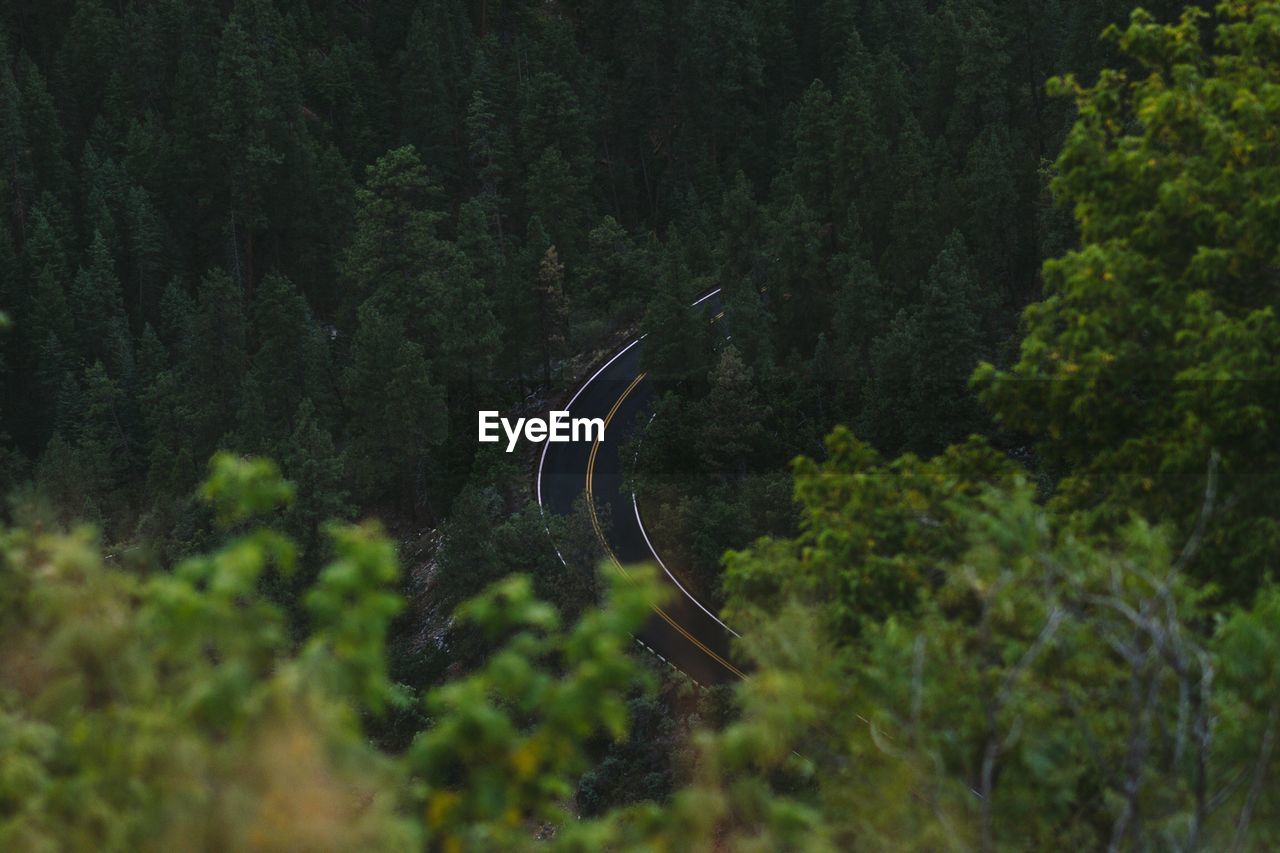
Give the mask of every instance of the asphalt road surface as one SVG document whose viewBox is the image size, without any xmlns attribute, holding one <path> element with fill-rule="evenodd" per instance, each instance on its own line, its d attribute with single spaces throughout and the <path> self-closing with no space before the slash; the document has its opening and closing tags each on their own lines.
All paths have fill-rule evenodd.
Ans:
<svg viewBox="0 0 1280 853">
<path fill-rule="evenodd" d="M 668 598 L 638 634 L 637 640 L 702 685 L 733 682 L 744 675 L 730 657 L 730 640 L 734 632 L 710 610 L 691 595 L 665 566 L 648 539 L 634 495 L 622 487 L 626 465 L 620 454 L 634 431 L 647 420 L 654 396 L 653 388 L 639 368 L 644 339 L 637 339 L 624 346 L 577 391 L 566 407 L 571 417 L 603 418 L 606 424 L 603 441 L 544 443 L 536 477 L 536 495 L 544 512 L 571 513 L 577 500 L 585 494 L 591 499 L 593 525 L 615 570 L 626 572 L 626 566 L 643 563 L 657 564 L 662 582 L 671 587 Z M 699 299 L 695 306 L 715 317 L 720 311 L 718 289 Z"/>
</svg>

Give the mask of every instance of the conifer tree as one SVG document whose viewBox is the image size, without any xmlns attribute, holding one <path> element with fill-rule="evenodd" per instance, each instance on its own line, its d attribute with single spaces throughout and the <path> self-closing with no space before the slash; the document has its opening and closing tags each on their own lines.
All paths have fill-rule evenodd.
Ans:
<svg viewBox="0 0 1280 853">
<path fill-rule="evenodd" d="M 433 317 L 436 366 L 441 378 L 470 385 L 490 377 L 500 344 L 501 330 L 495 317 L 493 301 L 483 282 L 477 278 L 470 260 L 453 244 L 442 242 L 436 263 L 437 271 L 433 276 Z"/>
<path fill-rule="evenodd" d="M 364 185 L 356 191 L 355 230 L 343 261 L 344 277 L 348 283 L 343 308 L 344 324 L 352 321 L 357 307 L 367 299 L 374 298 L 384 311 L 395 314 L 418 329 L 425 329 L 433 310 L 430 304 L 431 294 L 425 276 L 432 268 L 438 240 L 436 228 L 443 215 L 436 208 L 441 192 L 412 146 L 403 146 L 387 153 L 367 169 Z"/>
<path fill-rule="evenodd" d="M 6 219 L 11 221 L 19 235 L 25 235 L 25 218 L 36 192 L 35 179 L 25 127 L 21 94 L 11 67 L 6 44 L 0 32 L 0 164 L 3 168 L 3 176 L 0 180 L 6 211 Z"/>
<path fill-rule="evenodd" d="M 758 392 L 754 375 L 732 344 L 721 352 L 719 360 L 709 377 L 709 390 L 699 409 L 702 415 L 698 438 L 702 471 L 714 477 L 740 479 L 753 467 L 764 436 L 764 425 L 770 417 L 769 407 Z"/>
<path fill-rule="evenodd" d="M 534 281 L 534 303 L 537 308 L 537 318 L 545 384 L 551 385 L 552 358 L 562 354 L 567 342 L 567 323 L 569 307 L 563 291 L 564 266 L 561 262 L 555 245 L 550 245 L 539 262 Z"/>
<path fill-rule="evenodd" d="M 471 53 L 471 31 L 464 9 L 454 0 L 426 0 L 418 5 L 409 22 L 404 49 L 397 60 L 401 70 L 399 82 L 405 138 L 412 142 L 442 182 L 455 186 L 461 177 L 463 164 L 461 134 L 465 108 L 465 81 L 469 73 L 468 60 Z"/>
<path fill-rule="evenodd" d="M 674 384 L 686 384 L 703 381 L 710 371 L 712 354 L 710 325 L 705 317 L 690 307 L 685 290 L 688 271 L 672 248 L 663 260 L 664 270 L 642 320 L 642 328 L 647 335 L 642 356 L 644 369 L 653 373 L 652 377 L 660 388 L 670 388 Z"/>
<path fill-rule="evenodd" d="M 344 401 L 348 409 L 350 440 L 347 459 L 361 499 L 370 500 L 392 497 L 413 510 L 427 497 L 423 475 L 429 450 L 445 440 L 447 425 L 444 394 L 435 382 L 420 345 L 406 338 L 400 319 L 383 315 L 373 306 L 362 307 L 349 361 L 343 375 Z"/>
<path fill-rule="evenodd" d="M 548 146 L 531 165 L 525 187 L 525 195 L 530 213 L 540 221 L 554 244 L 561 247 L 566 258 L 573 260 L 578 257 L 578 248 L 581 244 L 585 225 L 581 211 L 586 210 L 585 188 L 579 172 L 562 155 L 558 148 Z"/>
<path fill-rule="evenodd" d="M 88 138 L 94 122 L 100 113 L 112 70 L 124 47 L 123 34 L 119 19 L 99 0 L 78 0 L 56 54 L 55 90 L 70 127 L 69 142 L 73 151 L 78 151 Z"/>
<path fill-rule="evenodd" d="M 87 265 L 79 270 L 72 285 L 70 301 L 74 332 L 86 362 L 101 361 L 113 379 L 120 381 L 132 381 L 134 368 L 133 346 L 119 281 L 115 274 L 113 261 L 108 252 L 106 240 L 100 232 L 95 232 L 89 251 Z"/>
<path fill-rule="evenodd" d="M 198 459 L 212 453 L 222 436 L 236 423 L 240 399 L 240 387 L 249 365 L 248 325 L 240 286 L 226 271 L 216 269 L 208 271 L 200 281 L 196 304 L 190 320 L 190 342 L 180 362 L 182 391 L 188 402 L 181 409 L 190 420 L 190 439 L 181 443 L 191 446 Z M 184 318 L 177 317 L 174 324 L 180 327 Z"/>
<path fill-rule="evenodd" d="M 345 478 L 346 456 L 336 449 L 332 436 L 322 423 L 310 398 L 303 398 L 290 419 L 295 426 L 292 432 L 281 445 L 280 457 L 282 471 L 296 487 L 296 499 L 289 507 L 284 518 L 286 529 L 301 547 L 304 565 L 314 566 L 327 555 L 323 551 L 325 522 L 335 519 L 351 519 L 352 513 Z M 295 580 L 295 589 L 306 584 Z"/>
<path fill-rule="evenodd" d="M 29 57 L 23 56 L 19 61 L 19 73 L 23 107 L 23 126 L 29 147 L 32 165 L 39 190 L 65 195 L 69 188 L 70 172 L 64 148 L 65 136 L 58 116 L 56 104 L 41 70 Z"/>
<path fill-rule="evenodd" d="M 139 317 L 147 318 L 154 317 L 158 308 L 162 285 L 168 275 L 168 242 L 165 223 L 145 189 L 135 185 L 129 192 L 124 213 L 126 236 L 125 242 L 134 280 L 127 283 L 126 290 L 133 294 L 132 302 Z"/>
<path fill-rule="evenodd" d="M 876 338 L 871 351 L 871 376 L 863 393 L 862 420 L 864 435 L 888 454 L 906 450 L 924 454 L 933 453 L 981 428 L 975 400 L 967 389 L 967 379 L 982 357 L 981 311 L 986 299 L 973 271 L 961 235 L 953 231 L 930 271 L 918 305 L 899 311 L 886 333 Z"/>
<path fill-rule="evenodd" d="M 255 237 L 270 224 L 266 194 L 287 154 L 282 145 L 282 124 L 291 122 L 277 111 L 275 99 L 289 96 L 287 92 L 274 92 L 269 87 L 270 71 L 254 40 L 270 37 L 265 33 L 252 31 L 254 15 L 234 14 L 223 29 L 219 50 L 213 102 L 213 141 L 217 142 L 218 162 L 227 181 L 218 194 L 225 201 L 226 228 L 235 258 L 233 273 L 237 281 L 250 295 L 256 282 L 255 261 Z"/>
<path fill-rule="evenodd" d="M 304 399 L 325 395 L 329 369 L 326 346 L 304 299 L 289 279 L 276 273 L 269 273 L 262 281 L 254 302 L 249 333 L 252 348 L 246 380 L 254 382 L 263 407 L 264 424 L 272 431 L 262 438 L 278 440 L 290 434 L 296 426 L 292 418 Z"/>
<path fill-rule="evenodd" d="M 773 256 L 768 265 L 769 303 L 777 322 L 775 326 L 776 352 L 784 355 L 794 351 L 807 358 L 831 314 L 825 255 L 830 251 L 830 245 L 824 246 L 823 234 L 831 231 L 821 227 L 813 212 L 798 195 L 782 206 L 770 223 L 769 246 Z"/>
<path fill-rule="evenodd" d="M 33 438 L 38 445 L 48 439 L 48 428 L 62 375 L 70 366 L 69 346 L 76 340 L 69 300 L 72 277 L 67 253 L 54 226 L 45 212 L 47 197 L 32 208 L 31 227 L 25 249 L 25 269 L 32 278 L 28 298 L 17 314 L 18 322 L 11 335 L 19 340 L 24 357 L 21 362 L 28 386 L 34 391 L 27 416 L 13 422 L 14 434 L 22 440 Z"/>
</svg>

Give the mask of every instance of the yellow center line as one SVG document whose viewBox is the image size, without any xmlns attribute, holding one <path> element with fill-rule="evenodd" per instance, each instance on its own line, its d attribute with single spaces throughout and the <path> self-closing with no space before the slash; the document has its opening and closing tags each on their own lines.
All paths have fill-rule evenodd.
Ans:
<svg viewBox="0 0 1280 853">
<path fill-rule="evenodd" d="M 596 535 L 613 563 L 626 577 L 630 575 L 611 548 L 603 532 L 593 499 L 593 489 L 594 469 L 599 448 L 603 439 L 602 435 L 595 440 L 589 457 L 586 475 L 586 491 L 591 519 Z M 728 671 L 740 678 L 746 679 L 745 674 L 729 662 L 702 643 L 659 606 L 653 605 L 654 611 L 678 632 Z M 623 403 L 648 373 L 642 371 L 622 393 L 605 417 L 604 426 L 606 430 Z"/>
<path fill-rule="evenodd" d="M 642 371 L 623 392 L 607 414 L 604 423 L 604 429 L 606 430 L 622 404 L 648 373 Z M 593 494 L 593 477 L 595 461 L 603 437 L 595 439 L 589 458 L 586 480 L 586 490 L 589 497 Z"/>
</svg>

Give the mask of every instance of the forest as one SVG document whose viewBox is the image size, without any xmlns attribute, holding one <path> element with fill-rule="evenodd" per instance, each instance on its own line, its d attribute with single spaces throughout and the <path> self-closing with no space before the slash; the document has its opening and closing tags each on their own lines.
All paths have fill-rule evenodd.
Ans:
<svg viewBox="0 0 1280 853">
<path fill-rule="evenodd" d="M 542 0 L 51 0 L 0 5 L 0 850 L 174 850 L 1270 850 L 1280 846 L 1280 8 L 1277 0 Z M 588 493 L 565 515 L 544 510 L 538 443 L 477 442 L 477 412 L 533 420 L 558 410 L 638 337 L 654 401 L 626 429 L 621 481 L 668 576 L 734 626 L 735 680 L 709 685 L 632 640 L 673 593 L 655 567 L 613 565 L 607 535 L 617 522 Z M 714 317 L 690 305 L 714 291 Z"/>
</svg>

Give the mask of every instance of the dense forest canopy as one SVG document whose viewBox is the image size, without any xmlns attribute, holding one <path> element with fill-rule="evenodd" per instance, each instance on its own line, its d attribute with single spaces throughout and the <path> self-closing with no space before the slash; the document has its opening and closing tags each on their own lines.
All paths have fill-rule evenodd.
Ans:
<svg viewBox="0 0 1280 853">
<path fill-rule="evenodd" d="M 1277 383 L 1280 379 L 1280 4 L 1024 0 L 596 1 L 61 0 L 0 8 L 0 796 L 0 848 L 39 848 L 844 849 L 1270 849 L 1280 842 L 1280 632 Z M 672 570 L 738 627 L 749 677 L 728 688 L 703 689 L 631 644 L 660 587 L 604 566 L 592 508 L 553 518 L 529 500 L 528 461 L 475 443 L 475 411 L 544 412 L 622 342 L 640 333 L 657 403 L 638 428 L 628 478 Z M 712 323 L 688 303 L 716 287 L 724 310 Z"/>
</svg>

